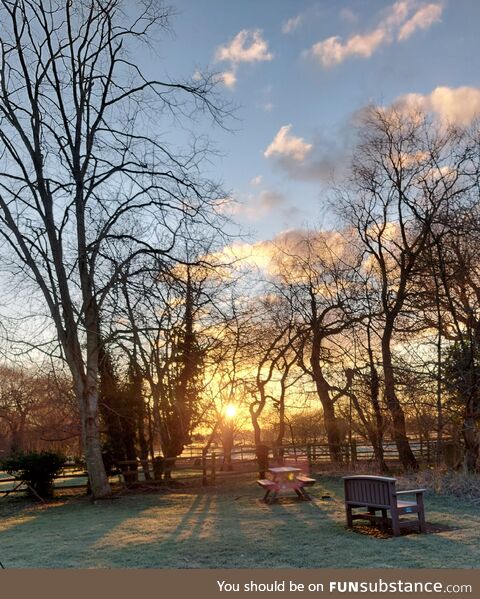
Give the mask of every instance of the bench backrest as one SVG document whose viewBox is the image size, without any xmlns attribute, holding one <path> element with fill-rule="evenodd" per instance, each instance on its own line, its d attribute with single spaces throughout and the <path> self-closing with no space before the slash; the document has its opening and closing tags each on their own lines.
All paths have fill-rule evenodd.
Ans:
<svg viewBox="0 0 480 599">
<path fill-rule="evenodd" d="M 344 477 L 345 499 L 345 503 L 360 504 L 365 504 L 374 507 L 387 507 L 392 505 L 395 489 L 396 479 L 388 477 L 370 476 L 361 476 L 356 476 Z"/>
</svg>

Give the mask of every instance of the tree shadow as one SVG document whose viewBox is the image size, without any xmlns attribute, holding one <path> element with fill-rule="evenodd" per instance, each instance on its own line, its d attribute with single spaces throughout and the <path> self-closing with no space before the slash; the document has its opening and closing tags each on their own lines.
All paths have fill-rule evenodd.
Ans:
<svg viewBox="0 0 480 599">
<path fill-rule="evenodd" d="M 124 497 L 92 503 L 87 498 L 61 504 L 55 503 L 46 505 L 31 506 L 8 519 L 3 523 L 9 526 L 7 530 L 0 524 L 0 555 L 4 556 L 3 563 L 7 567 L 80 567 L 83 558 L 97 542 L 117 527 L 123 525 L 128 519 L 141 519 L 143 514 L 154 505 L 159 505 L 165 496 L 156 495 L 136 502 L 133 497 Z"/>
</svg>

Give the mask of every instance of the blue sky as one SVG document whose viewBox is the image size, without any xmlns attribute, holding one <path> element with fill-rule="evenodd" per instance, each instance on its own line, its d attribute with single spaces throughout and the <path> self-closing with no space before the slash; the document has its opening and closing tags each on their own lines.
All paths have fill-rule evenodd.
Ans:
<svg viewBox="0 0 480 599">
<path fill-rule="evenodd" d="M 259 0 L 174 0 L 176 14 L 171 21 L 173 34 L 162 40 L 159 53 L 163 60 L 160 69 L 174 77 L 190 77 L 195 71 L 209 68 L 225 75 L 222 85 L 224 96 L 238 106 L 233 133 L 217 129 L 212 132 L 213 139 L 222 156 L 214 159 L 212 172 L 241 204 L 234 217 L 258 240 L 271 238 L 283 231 L 320 221 L 331 174 L 345 163 L 352 114 L 371 101 L 388 104 L 408 94 L 419 94 L 415 97 L 425 107 L 450 120 L 465 122 L 480 108 L 480 72 L 478 67 L 480 4 L 477 0 L 351 0 L 347 1 Z"/>
</svg>

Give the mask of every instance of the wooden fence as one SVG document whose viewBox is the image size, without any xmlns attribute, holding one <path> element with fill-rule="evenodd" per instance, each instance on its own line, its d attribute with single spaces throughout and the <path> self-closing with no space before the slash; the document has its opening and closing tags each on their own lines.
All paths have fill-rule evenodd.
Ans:
<svg viewBox="0 0 480 599">
<path fill-rule="evenodd" d="M 258 473 L 258 464 L 254 446 L 238 446 L 233 448 L 229 461 L 221 451 L 215 450 L 206 452 L 197 447 L 189 448 L 179 458 L 162 460 L 157 458 L 143 462 L 122 462 L 117 465 L 117 471 L 110 477 L 111 483 L 131 486 L 157 483 L 162 484 L 171 480 L 187 482 L 201 481 L 204 485 L 214 484 L 217 478 L 240 473 Z M 307 444 L 303 445 L 286 445 L 282 447 L 283 460 L 290 464 L 294 463 L 306 471 L 318 468 L 327 467 L 330 463 L 329 447 L 325 444 Z M 54 489 L 76 489 L 87 488 L 88 478 L 85 471 L 73 466 L 66 466 L 56 478 L 54 482 Z M 370 445 L 356 441 L 350 445 L 344 444 L 341 449 L 343 463 L 349 466 L 360 463 L 373 462 L 374 454 Z M 420 462 L 427 465 L 435 463 L 437 452 L 436 442 L 412 439 L 410 443 L 413 453 Z M 26 488 L 18 479 L 0 471 L 0 495 L 8 495 L 14 493 L 25 492 Z M 386 462 L 398 461 L 398 452 L 393 442 L 388 442 L 383 445 Z M 273 463 L 279 460 L 278 453 L 269 448 L 268 459 Z M 452 446 L 452 440 L 444 440 L 445 449 Z"/>
<path fill-rule="evenodd" d="M 54 488 L 65 489 L 86 488 L 88 483 L 88 478 L 85 471 L 73 466 L 66 466 L 55 479 L 54 484 Z M 8 495 L 12 493 L 22 493 L 27 490 L 26 485 L 21 483 L 19 479 L 5 472 L 0 471 L 0 495 Z"/>
</svg>

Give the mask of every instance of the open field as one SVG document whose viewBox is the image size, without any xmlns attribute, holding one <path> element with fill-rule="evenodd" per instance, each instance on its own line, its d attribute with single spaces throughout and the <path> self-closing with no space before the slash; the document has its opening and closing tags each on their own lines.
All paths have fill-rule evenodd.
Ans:
<svg viewBox="0 0 480 599">
<path fill-rule="evenodd" d="M 451 529 L 440 533 L 420 535 L 414 533 L 397 538 L 378 538 L 345 529 L 341 480 L 335 477 L 319 477 L 319 482 L 312 490 L 313 502 L 301 502 L 289 497 L 274 505 L 265 505 L 260 501 L 262 493 L 249 474 L 220 481 L 216 488 L 186 487 L 165 491 L 123 494 L 113 499 L 93 504 L 85 497 L 70 497 L 44 505 L 33 504 L 19 498 L 5 498 L 0 501 L 0 559 L 7 568 L 46 567 L 102 568 L 119 567 L 185 568 L 272 567 L 374 567 L 474 568 L 480 565 L 479 508 L 465 501 L 427 494 L 426 499 L 427 522 L 434 525 L 446 525 Z M 329 500 L 320 499 L 325 494 L 331 495 Z"/>
</svg>

